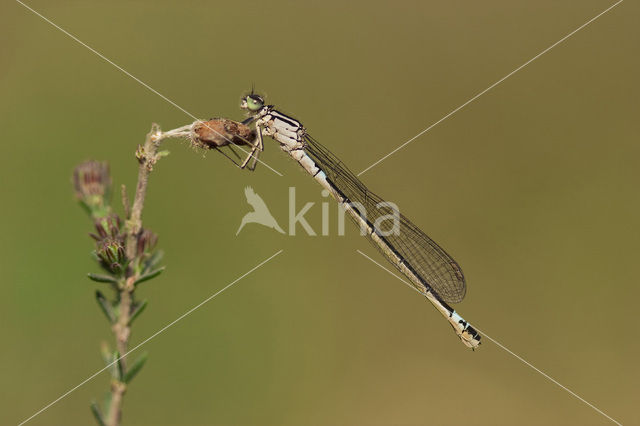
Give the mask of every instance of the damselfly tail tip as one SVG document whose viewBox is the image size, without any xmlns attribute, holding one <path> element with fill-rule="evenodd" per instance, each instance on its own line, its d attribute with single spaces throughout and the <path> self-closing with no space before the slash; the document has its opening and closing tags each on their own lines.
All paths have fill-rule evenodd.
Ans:
<svg viewBox="0 0 640 426">
<path fill-rule="evenodd" d="M 460 316 L 457 312 L 453 311 L 448 318 L 450 323 L 454 329 L 456 333 L 461 340 L 464 345 L 472 349 L 478 348 L 481 343 L 481 335 L 466 321 Z"/>
<path fill-rule="evenodd" d="M 467 326 L 462 332 L 459 336 L 465 345 L 473 350 L 476 348 L 478 348 L 481 343 L 481 336 L 472 326 Z"/>
</svg>

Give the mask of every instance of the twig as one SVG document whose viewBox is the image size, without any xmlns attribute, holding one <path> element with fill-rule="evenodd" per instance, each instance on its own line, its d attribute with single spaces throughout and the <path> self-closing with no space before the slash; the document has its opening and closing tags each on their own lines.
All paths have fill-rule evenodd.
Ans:
<svg viewBox="0 0 640 426">
<path fill-rule="evenodd" d="M 121 188 L 121 198 L 123 206 L 125 219 L 129 219 L 130 218 L 131 210 L 129 201 L 126 190 L 126 185 L 122 183 Z"/>
<path fill-rule="evenodd" d="M 154 123 L 150 131 L 147 135 L 144 145 L 138 147 L 136 154 L 139 164 L 138 180 L 137 184 L 135 197 L 131 211 L 130 217 L 127 221 L 127 241 L 126 248 L 128 258 L 132 259 L 135 255 L 136 241 L 137 236 L 142 226 L 142 213 L 148 182 L 149 175 L 158 159 L 157 156 L 158 144 L 161 139 L 162 134 L 158 125 Z"/>
<path fill-rule="evenodd" d="M 139 164 L 138 179 L 134 201 L 130 211 L 127 215 L 126 226 L 126 255 L 129 260 L 137 257 L 138 238 L 142 229 L 142 213 L 150 174 L 158 158 L 158 149 L 159 143 L 162 138 L 159 126 L 154 123 L 146 137 L 144 145 L 138 147 L 136 154 Z M 128 350 L 129 340 L 131 333 L 130 324 L 133 299 L 134 283 L 139 277 L 135 275 L 130 275 L 118 282 L 118 287 L 120 306 L 118 320 L 113 324 L 112 329 L 115 337 L 118 354 L 126 354 Z M 121 418 L 123 397 L 126 390 L 126 382 L 113 380 L 111 387 L 111 402 L 107 418 L 108 426 L 119 426 Z M 124 356 L 119 362 L 124 375 L 127 371 L 127 361 Z M 125 209 L 129 211 L 126 196 L 123 188 L 123 202 L 125 202 Z"/>
</svg>

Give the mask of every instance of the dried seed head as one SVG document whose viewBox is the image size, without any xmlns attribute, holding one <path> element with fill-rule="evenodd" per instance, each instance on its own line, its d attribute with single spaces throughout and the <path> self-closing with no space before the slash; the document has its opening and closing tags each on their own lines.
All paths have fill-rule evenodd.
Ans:
<svg viewBox="0 0 640 426">
<path fill-rule="evenodd" d="M 214 118 L 208 121 L 200 121 L 193 124 L 191 136 L 191 141 L 194 146 L 208 149 L 212 149 L 229 145 L 252 145 L 256 138 L 256 132 L 246 125 L 239 122 L 223 118 Z"/>
</svg>

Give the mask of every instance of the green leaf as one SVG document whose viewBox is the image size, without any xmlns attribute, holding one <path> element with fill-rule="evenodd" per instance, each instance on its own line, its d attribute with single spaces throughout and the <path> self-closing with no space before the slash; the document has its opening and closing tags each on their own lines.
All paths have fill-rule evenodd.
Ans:
<svg viewBox="0 0 640 426">
<path fill-rule="evenodd" d="M 143 272 L 146 272 L 155 267 L 162 259 L 164 255 L 163 251 L 159 250 L 153 253 L 149 259 L 144 262 L 144 265 Z"/>
<path fill-rule="evenodd" d="M 105 412 L 109 413 L 111 409 L 112 395 L 112 393 L 110 392 L 105 392 L 104 397 L 103 405 Z"/>
<path fill-rule="evenodd" d="M 168 156 L 171 153 L 167 150 L 161 150 L 163 151 L 158 151 L 156 154 L 157 157 L 160 158 Z"/>
<path fill-rule="evenodd" d="M 112 354 L 108 344 L 106 341 L 102 341 L 100 346 L 100 350 L 103 360 L 104 361 L 106 365 L 109 365 L 112 361 L 113 363 Z"/>
<path fill-rule="evenodd" d="M 79 204 L 86 213 L 90 216 L 91 216 L 92 212 L 92 210 L 90 206 L 85 202 L 81 200 L 79 200 Z"/>
<path fill-rule="evenodd" d="M 103 312 L 108 319 L 112 324 L 116 322 L 116 317 L 114 313 L 110 302 L 106 298 L 100 291 L 96 291 L 95 295 L 97 301 Z"/>
<path fill-rule="evenodd" d="M 92 401 L 91 405 L 90 406 L 92 412 L 99 426 L 106 426 L 106 424 L 104 420 L 100 409 L 96 401 Z"/>
<path fill-rule="evenodd" d="M 118 280 L 115 278 L 107 275 L 103 275 L 99 274 L 89 273 L 87 275 L 89 279 L 96 282 L 117 284 Z"/>
<path fill-rule="evenodd" d="M 113 358 L 116 364 L 116 368 L 115 370 L 116 374 L 115 378 L 119 381 L 123 382 L 124 372 L 124 366 L 122 362 L 121 356 L 118 351 L 115 351 L 114 354 L 114 358 Z"/>
<path fill-rule="evenodd" d="M 112 378 L 117 380 L 118 378 L 118 369 L 117 362 L 118 352 L 116 351 L 109 355 L 109 360 L 107 364 L 109 373 L 111 374 Z"/>
<path fill-rule="evenodd" d="M 162 267 L 145 274 L 141 276 L 134 282 L 134 286 L 136 286 L 141 283 L 147 281 L 156 277 L 162 273 L 166 267 Z"/>
<path fill-rule="evenodd" d="M 91 214 L 94 219 L 100 219 L 108 216 L 110 212 L 110 208 L 107 204 L 103 206 L 97 206 L 92 208 L 90 207 Z M 106 203 L 106 199 L 105 197 L 105 201 Z"/>
<path fill-rule="evenodd" d="M 131 366 L 127 372 L 124 376 L 124 382 L 128 384 L 137 374 L 142 368 L 147 360 L 148 355 L 147 351 L 139 357 L 136 360 Z"/>
<path fill-rule="evenodd" d="M 131 325 L 136 318 L 142 313 L 146 307 L 148 303 L 148 299 L 147 301 L 146 299 L 136 305 L 131 314 L 129 321 L 129 325 Z"/>
</svg>

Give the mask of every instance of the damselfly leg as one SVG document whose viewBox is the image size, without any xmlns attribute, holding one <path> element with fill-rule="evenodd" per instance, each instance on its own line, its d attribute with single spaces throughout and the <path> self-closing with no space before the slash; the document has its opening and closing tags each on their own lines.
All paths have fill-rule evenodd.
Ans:
<svg viewBox="0 0 640 426">
<path fill-rule="evenodd" d="M 259 154 L 263 151 L 263 144 L 262 129 L 257 126 L 256 138 L 253 147 L 247 157 L 239 168 L 244 169 L 248 164 L 248 169 L 254 171 L 258 161 Z M 251 159 L 251 163 L 249 163 Z"/>
</svg>

